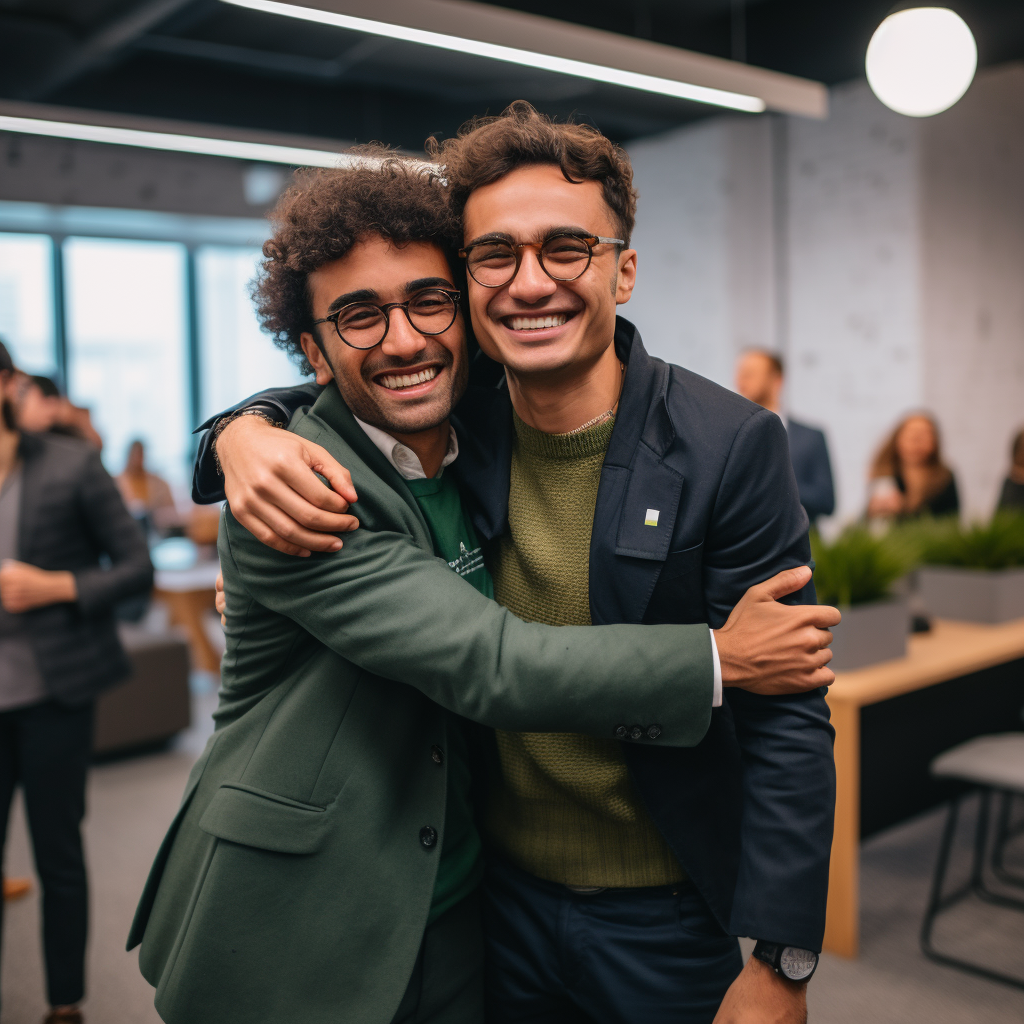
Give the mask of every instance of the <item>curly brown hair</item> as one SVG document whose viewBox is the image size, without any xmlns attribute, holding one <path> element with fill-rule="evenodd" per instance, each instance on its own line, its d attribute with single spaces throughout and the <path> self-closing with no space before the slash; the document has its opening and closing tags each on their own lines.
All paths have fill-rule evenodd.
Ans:
<svg viewBox="0 0 1024 1024">
<path fill-rule="evenodd" d="M 376 234 L 398 245 L 423 240 L 437 244 L 444 252 L 454 273 L 461 276 L 461 263 L 455 255 L 461 239 L 450 215 L 447 190 L 438 174 L 418 162 L 403 158 L 382 147 L 361 147 L 351 152 L 360 160 L 346 168 L 300 170 L 269 215 L 274 234 L 264 245 L 262 267 L 251 289 L 259 321 L 278 347 L 290 354 L 305 375 L 313 372 L 302 351 L 300 339 L 302 332 L 315 333 L 308 284 L 308 274 L 328 263 L 341 258 L 363 239 Z"/>
<path fill-rule="evenodd" d="M 601 184 L 605 201 L 614 214 L 622 238 L 628 244 L 635 222 L 637 195 L 632 183 L 632 167 L 627 153 L 593 127 L 585 124 L 559 123 L 540 113 L 528 101 L 520 100 L 511 104 L 501 115 L 476 119 L 463 126 L 457 137 L 441 141 L 434 138 L 427 140 L 427 152 L 441 164 L 450 188 L 453 214 L 460 220 L 468 197 L 475 190 L 493 182 L 521 166 L 536 164 L 556 164 L 569 182 L 595 181 Z"/>
</svg>

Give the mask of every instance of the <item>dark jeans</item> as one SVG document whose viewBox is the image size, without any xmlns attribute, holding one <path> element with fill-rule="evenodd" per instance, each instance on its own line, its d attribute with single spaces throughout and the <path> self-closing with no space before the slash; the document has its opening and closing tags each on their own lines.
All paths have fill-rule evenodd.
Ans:
<svg viewBox="0 0 1024 1024">
<path fill-rule="evenodd" d="M 85 808 L 85 786 L 93 733 L 93 702 L 71 708 L 50 701 L 0 713 L 0 844 L 5 842 L 11 802 L 16 784 L 22 786 L 37 872 L 41 882 L 43 935 L 48 995 L 51 1006 L 77 1003 L 84 995 L 84 964 L 87 928 L 88 894 L 80 827 Z"/>
<path fill-rule="evenodd" d="M 400 1006 L 391 1024 L 483 1024 L 483 950 L 479 893 L 474 893 L 446 912 L 425 930 L 413 972 Z"/>
<path fill-rule="evenodd" d="M 537 1024 L 710 1024 L 726 991 L 743 966 L 737 940 L 725 934 L 692 883 L 637 889 L 607 889 L 591 895 L 573 893 L 564 886 L 540 880 L 502 861 L 491 861 L 484 885 L 484 919 L 488 1024 L 528 1021 Z"/>
</svg>

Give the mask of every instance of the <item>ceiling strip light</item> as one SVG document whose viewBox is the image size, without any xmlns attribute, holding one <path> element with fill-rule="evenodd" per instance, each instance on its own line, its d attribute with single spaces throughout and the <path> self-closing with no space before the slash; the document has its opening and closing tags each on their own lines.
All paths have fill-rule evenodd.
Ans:
<svg viewBox="0 0 1024 1024">
<path fill-rule="evenodd" d="M 605 83 L 758 114 L 766 109 L 766 103 L 759 97 L 717 89 L 517 48 L 353 16 L 301 7 L 275 0 L 223 0 L 233 5 L 267 13 L 280 15 L 370 34 L 508 62 L 541 70 L 561 73 Z"/>
<path fill-rule="evenodd" d="M 145 148 L 149 149 L 216 156 L 260 162 L 278 163 L 293 166 L 335 167 L 348 165 L 356 159 L 348 155 L 313 149 L 160 132 L 4 115 L 0 115 L 0 130 L 19 133 Z"/>
</svg>

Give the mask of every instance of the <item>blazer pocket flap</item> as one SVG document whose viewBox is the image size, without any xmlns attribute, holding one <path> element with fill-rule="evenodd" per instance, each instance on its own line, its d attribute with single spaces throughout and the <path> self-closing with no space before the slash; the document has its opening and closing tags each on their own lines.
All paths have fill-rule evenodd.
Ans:
<svg viewBox="0 0 1024 1024">
<path fill-rule="evenodd" d="M 220 786 L 199 821 L 199 827 L 211 835 L 239 844 L 279 853 L 310 854 L 318 850 L 326 837 L 328 818 L 325 808 L 296 801 L 250 787 L 235 784 Z"/>
</svg>

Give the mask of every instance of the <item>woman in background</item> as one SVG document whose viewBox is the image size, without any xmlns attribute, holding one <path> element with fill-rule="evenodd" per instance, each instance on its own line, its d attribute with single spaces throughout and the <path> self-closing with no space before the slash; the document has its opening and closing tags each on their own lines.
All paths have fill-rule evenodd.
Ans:
<svg viewBox="0 0 1024 1024">
<path fill-rule="evenodd" d="M 1020 430 L 1014 439 L 1011 450 L 1011 465 L 1007 476 L 1004 481 L 997 509 L 1001 512 L 1024 512 L 1024 430 Z"/>
<path fill-rule="evenodd" d="M 954 475 L 942 458 L 940 437 L 936 422 L 927 414 L 915 413 L 904 418 L 883 445 L 874 459 L 870 476 L 870 494 L 867 514 L 869 518 L 905 518 L 952 515 L 959 513 L 959 499 Z"/>
</svg>

